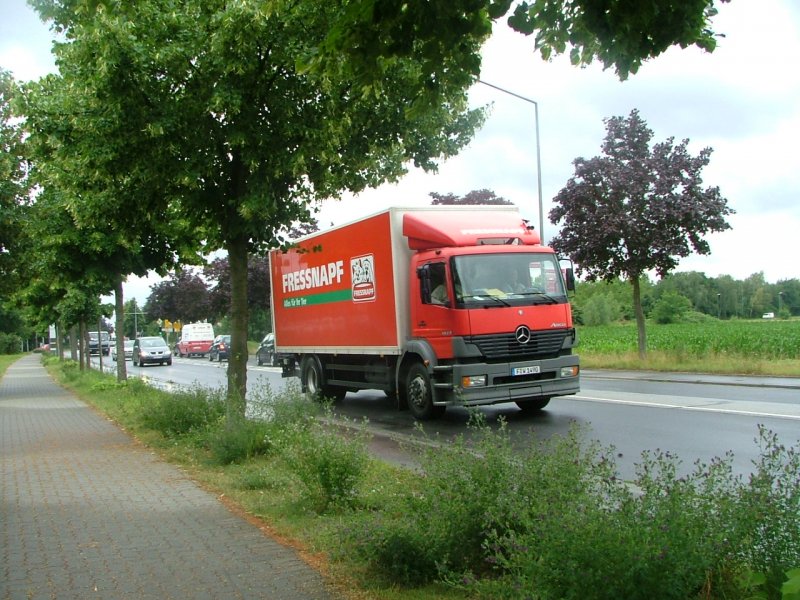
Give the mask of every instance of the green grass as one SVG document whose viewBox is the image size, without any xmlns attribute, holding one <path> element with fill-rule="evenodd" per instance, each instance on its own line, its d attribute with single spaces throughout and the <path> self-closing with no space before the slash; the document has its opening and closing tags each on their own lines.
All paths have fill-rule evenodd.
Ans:
<svg viewBox="0 0 800 600">
<path fill-rule="evenodd" d="M 23 356 L 20 354 L 14 354 L 12 355 L 0 355 L 0 378 L 1 378 L 9 366 Z"/>
<path fill-rule="evenodd" d="M 615 451 L 588 441 L 581 429 L 522 449 L 513 446 L 506 430 L 486 429 L 476 412 L 471 442 L 460 439 L 446 445 L 428 444 L 417 454 L 424 474 L 391 466 L 367 455 L 365 427 L 356 423 L 332 427 L 330 414 L 293 391 L 275 396 L 265 389 L 257 399 L 269 417 L 257 422 L 225 421 L 218 392 L 198 390 L 176 395 L 149 388 L 136 378 L 122 384 L 97 371 L 81 372 L 76 364 L 49 358 L 48 369 L 67 386 L 170 461 L 176 463 L 235 510 L 257 520 L 266 531 L 294 547 L 325 574 L 345 598 L 387 600 L 404 599 L 517 598 L 660 598 L 721 600 L 778 599 L 784 575 L 800 562 L 800 448 L 783 446 L 771 432 L 759 430 L 761 458 L 755 479 L 745 481 L 732 475 L 730 455 L 695 467 L 691 475 L 678 477 L 678 458 L 662 453 L 643 456 L 634 482 L 623 482 L 616 476 Z"/>
<path fill-rule="evenodd" d="M 647 325 L 647 357 L 645 361 L 638 359 L 636 325 L 631 323 L 578 328 L 579 344 L 578 348 L 583 368 L 633 369 L 783 376 L 800 376 L 800 320 L 776 321 L 716 321 L 692 324 Z"/>
</svg>

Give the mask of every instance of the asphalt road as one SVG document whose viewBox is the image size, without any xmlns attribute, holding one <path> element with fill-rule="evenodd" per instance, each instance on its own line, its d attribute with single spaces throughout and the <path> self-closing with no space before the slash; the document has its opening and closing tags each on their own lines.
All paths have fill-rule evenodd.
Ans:
<svg viewBox="0 0 800 600">
<path fill-rule="evenodd" d="M 800 379 L 587 370 L 583 372 L 581 393 L 575 396 L 554 398 L 545 410 L 537 414 L 524 414 L 512 403 L 480 408 L 490 426 L 498 426 L 501 419 L 506 422 L 517 444 L 523 445 L 566 432 L 575 425 L 585 427 L 588 436 L 606 446 L 614 446 L 619 457 L 617 463 L 623 478 L 632 476 L 643 451 L 665 450 L 680 457 L 687 473 L 696 460 L 706 462 L 729 451 L 734 454 L 734 471 L 744 475 L 751 472 L 759 451 L 755 442 L 760 424 L 777 433 L 780 440 L 787 445 L 800 444 Z M 395 440 L 418 439 L 422 434 L 408 411 L 398 412 L 381 392 L 363 391 L 349 394 L 337 407 L 337 411 L 353 419 L 367 418 L 374 433 L 383 438 L 384 450 L 392 461 L 403 462 L 405 456 Z M 212 363 L 205 359 L 176 359 L 171 366 L 129 367 L 129 374 L 144 377 L 162 387 L 201 385 L 216 388 L 225 386 L 227 363 Z M 468 427 L 469 413 L 465 408 L 448 408 L 444 418 L 423 424 L 425 434 L 446 440 L 456 435 L 472 435 Z M 281 391 L 290 380 L 281 379 L 279 368 L 256 366 L 253 358 L 247 374 L 249 390 L 268 388 Z"/>
</svg>

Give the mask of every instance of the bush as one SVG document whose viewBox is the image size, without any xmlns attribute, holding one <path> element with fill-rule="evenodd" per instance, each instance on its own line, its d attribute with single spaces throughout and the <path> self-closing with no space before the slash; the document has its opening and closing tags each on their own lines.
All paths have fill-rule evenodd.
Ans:
<svg viewBox="0 0 800 600">
<path fill-rule="evenodd" d="M 284 448 L 289 467 L 302 484 L 313 507 L 319 512 L 324 512 L 332 508 L 340 509 L 354 506 L 358 498 L 357 489 L 364 479 L 369 460 L 367 445 L 368 436 L 364 427 L 346 430 L 335 424 L 329 424 L 327 420 L 309 419 L 306 423 L 294 427 L 293 434 L 287 439 L 288 443 Z"/>
<path fill-rule="evenodd" d="M 259 421 L 253 421 L 242 419 L 225 420 L 223 425 L 211 432 L 208 439 L 208 447 L 215 462 L 219 464 L 230 464 L 244 461 L 269 452 L 272 447 L 269 437 L 270 426 L 266 423 Z"/>
<path fill-rule="evenodd" d="M 158 431 L 167 436 L 178 436 L 203 431 L 218 423 L 225 413 L 225 404 L 221 392 L 197 388 L 192 390 L 156 395 L 151 401 L 142 404 L 141 421 L 146 428 Z"/>
<path fill-rule="evenodd" d="M 0 332 L 0 354 L 16 354 L 20 352 L 22 348 L 22 339 L 16 334 L 11 333 L 11 334 Z"/>
<path fill-rule="evenodd" d="M 663 324 L 676 323 L 681 321 L 684 314 L 690 311 L 692 307 L 690 300 L 684 296 L 676 292 L 667 291 L 663 294 L 655 304 L 650 316 L 654 319 L 656 323 Z"/>
<path fill-rule="evenodd" d="M 619 319 L 621 314 L 621 308 L 615 298 L 610 294 L 596 294 L 587 299 L 582 311 L 582 323 L 588 326 L 607 325 Z"/>
<path fill-rule="evenodd" d="M 730 535 L 737 542 L 736 559 L 752 571 L 763 574 L 764 578 L 763 587 L 768 599 L 780 599 L 782 585 L 789 570 L 800 565 L 800 449 L 796 447 L 786 447 L 780 443 L 775 433 L 759 425 L 758 444 L 760 448 L 760 459 L 755 463 L 756 471 L 749 477 L 748 484 L 742 486 L 737 499 L 737 517 Z"/>
<path fill-rule="evenodd" d="M 489 598 L 586 599 L 637 599 L 744 598 L 753 596 L 740 574 L 750 571 L 763 575 L 758 579 L 767 600 L 779 599 L 781 585 L 800 560 L 800 460 L 797 449 L 785 449 L 772 434 L 760 430 L 762 460 L 747 484 L 732 472 L 732 455 L 698 464 L 685 476 L 676 457 L 664 452 L 644 453 L 631 483 L 618 479 L 612 449 L 586 442 L 579 428 L 530 448 L 513 447 L 503 426 L 499 431 L 480 430 L 477 442 L 470 446 L 460 439 L 424 453 L 420 487 L 346 535 L 349 547 L 374 573 L 395 584 L 410 586 L 440 580 L 473 596 Z"/>
<path fill-rule="evenodd" d="M 473 447 L 461 436 L 450 442 L 432 445 L 421 457 L 422 469 L 425 474 L 419 492 L 408 495 L 390 509 L 392 517 L 379 516 L 361 531 L 353 532 L 352 541 L 359 555 L 374 571 L 382 573 L 393 582 L 405 585 L 418 585 L 434 580 L 438 575 L 469 570 L 487 571 L 485 544 L 490 531 L 506 530 L 508 520 L 504 512 L 503 499 L 521 491 L 517 488 L 519 464 L 505 427 L 494 433 L 479 419 L 473 419 L 470 426 L 479 432 L 479 442 Z"/>
</svg>

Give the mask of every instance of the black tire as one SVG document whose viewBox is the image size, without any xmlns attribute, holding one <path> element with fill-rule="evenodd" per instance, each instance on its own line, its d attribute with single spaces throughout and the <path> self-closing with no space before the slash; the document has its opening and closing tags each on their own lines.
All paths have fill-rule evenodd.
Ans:
<svg viewBox="0 0 800 600">
<path fill-rule="evenodd" d="M 172 364 L 172 360 L 170 359 L 164 363 L 168 366 L 171 366 Z"/>
<path fill-rule="evenodd" d="M 418 420 L 429 420 L 440 416 L 445 412 L 445 407 L 438 406 L 434 406 L 432 402 L 433 394 L 433 389 L 427 369 L 420 362 L 416 362 L 410 366 L 406 375 L 404 389 L 408 407 L 412 415 Z"/>
<path fill-rule="evenodd" d="M 301 371 L 301 389 L 311 400 L 320 400 L 323 396 L 324 375 L 321 364 L 318 358 L 314 356 L 310 356 L 303 360 Z"/>
<path fill-rule="evenodd" d="M 550 399 L 548 396 L 543 398 L 532 398 L 530 399 L 517 401 L 516 403 L 520 410 L 526 413 L 539 411 L 543 409 L 548 405 Z"/>
</svg>

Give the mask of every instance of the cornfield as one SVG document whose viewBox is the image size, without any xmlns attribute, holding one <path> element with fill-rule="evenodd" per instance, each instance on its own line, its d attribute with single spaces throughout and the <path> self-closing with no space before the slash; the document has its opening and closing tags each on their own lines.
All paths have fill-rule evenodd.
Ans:
<svg viewBox="0 0 800 600">
<path fill-rule="evenodd" d="M 647 350 L 659 351 L 697 357 L 712 356 L 748 357 L 756 359 L 800 359 L 800 320 L 777 321 L 724 321 L 703 323 L 658 325 L 647 324 Z M 578 327 L 579 352 L 598 354 L 619 354 L 637 351 L 637 333 L 636 324 L 628 324 L 588 327 Z"/>
</svg>

